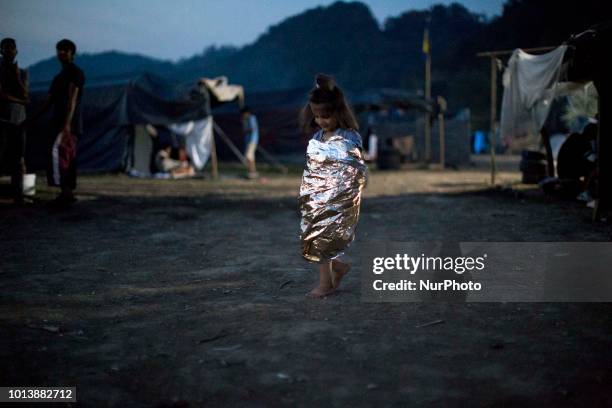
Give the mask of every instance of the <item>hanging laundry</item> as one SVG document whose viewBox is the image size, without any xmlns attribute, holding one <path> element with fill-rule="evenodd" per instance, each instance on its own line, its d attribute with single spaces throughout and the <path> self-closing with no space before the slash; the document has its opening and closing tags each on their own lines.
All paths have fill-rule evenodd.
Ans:
<svg viewBox="0 0 612 408">
<path fill-rule="evenodd" d="M 502 139 L 509 146 L 514 145 L 517 139 L 533 139 L 539 137 L 539 131 L 547 118 L 552 100 L 559 95 L 558 83 L 561 66 L 567 46 L 563 45 L 547 53 L 538 55 L 529 54 L 519 49 L 514 51 L 503 74 L 503 81 L 504 91 L 502 101 L 500 131 Z"/>
</svg>

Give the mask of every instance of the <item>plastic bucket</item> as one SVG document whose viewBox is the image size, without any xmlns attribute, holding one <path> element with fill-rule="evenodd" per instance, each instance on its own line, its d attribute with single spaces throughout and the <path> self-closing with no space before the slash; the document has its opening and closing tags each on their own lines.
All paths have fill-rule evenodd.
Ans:
<svg viewBox="0 0 612 408">
<path fill-rule="evenodd" d="M 27 196 L 34 196 L 36 192 L 36 174 L 25 174 L 23 177 L 23 194 Z"/>
</svg>

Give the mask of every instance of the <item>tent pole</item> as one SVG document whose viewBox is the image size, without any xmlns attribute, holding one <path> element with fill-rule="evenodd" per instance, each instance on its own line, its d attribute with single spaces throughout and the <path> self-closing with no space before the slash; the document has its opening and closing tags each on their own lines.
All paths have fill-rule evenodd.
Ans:
<svg viewBox="0 0 612 408">
<path fill-rule="evenodd" d="M 222 139 L 228 146 L 240 161 L 246 166 L 247 166 L 247 162 L 245 157 L 229 138 L 216 122 L 213 121 L 214 127 L 214 128 Z"/>
<path fill-rule="evenodd" d="M 439 113 L 438 117 L 439 125 L 439 131 L 440 157 L 439 155 L 441 169 L 445 169 L 445 132 L 444 115 L 443 113 Z"/>
<path fill-rule="evenodd" d="M 430 163 L 432 158 L 431 151 L 431 112 L 427 111 L 425 115 L 425 124 L 424 128 L 425 134 L 425 159 L 427 163 Z M 425 98 L 427 102 L 431 105 L 431 56 L 429 52 L 426 54 L 425 77 Z"/>
<path fill-rule="evenodd" d="M 219 178 L 218 169 L 218 165 L 216 147 L 215 138 L 215 134 L 216 133 L 212 132 L 211 143 L 211 171 L 213 179 L 216 180 Z M 214 121 L 212 117 L 211 116 L 211 120 L 214 124 Z"/>
<path fill-rule="evenodd" d="M 491 92 L 490 97 L 491 101 L 490 110 L 490 147 L 491 169 L 491 185 L 495 185 L 496 179 L 496 159 L 495 155 L 496 145 L 496 118 L 497 114 L 496 110 L 497 106 L 497 62 L 495 56 L 491 55 L 490 59 L 491 73 Z"/>
<path fill-rule="evenodd" d="M 283 174 L 287 174 L 288 173 L 288 169 L 287 167 L 283 165 L 277 160 L 268 152 L 262 147 L 258 144 L 257 149 L 264 157 L 276 167 L 280 169 Z"/>
<path fill-rule="evenodd" d="M 447 108 L 447 103 L 446 99 L 441 96 L 437 96 L 437 103 L 439 107 L 438 119 L 439 129 L 439 148 L 440 152 L 439 156 L 441 169 L 445 169 L 445 126 L 444 113 Z"/>
</svg>

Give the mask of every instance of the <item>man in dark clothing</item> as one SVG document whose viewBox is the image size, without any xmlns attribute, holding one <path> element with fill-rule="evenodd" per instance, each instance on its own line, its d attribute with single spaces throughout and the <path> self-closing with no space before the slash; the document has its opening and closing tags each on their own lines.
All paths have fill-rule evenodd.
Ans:
<svg viewBox="0 0 612 408">
<path fill-rule="evenodd" d="M 51 163 L 48 170 L 48 181 L 50 186 L 57 186 L 61 187 L 61 192 L 54 202 L 65 207 L 77 201 L 72 191 L 76 188 L 76 151 L 78 136 L 82 133 L 81 100 L 85 78 L 82 70 L 73 63 L 76 50 L 76 46 L 71 40 L 63 39 L 57 43 L 56 47 L 58 59 L 62 65 L 62 71 L 54 78 L 46 101 L 38 113 L 34 116 L 33 121 L 53 105 L 53 112 L 51 124 L 51 129 L 53 133 L 53 143 L 51 147 Z"/>
<path fill-rule="evenodd" d="M 25 172 L 24 154 L 25 150 L 25 134 L 22 127 L 18 126 L 26 117 L 25 105 L 28 100 L 28 82 L 27 71 L 21 70 L 15 61 L 17 50 L 15 39 L 5 38 L 0 43 L 0 53 L 3 57 L 0 61 L 0 162 L 3 170 L 10 170 L 11 178 L 12 194 L 16 203 L 23 203 L 23 176 Z"/>
</svg>

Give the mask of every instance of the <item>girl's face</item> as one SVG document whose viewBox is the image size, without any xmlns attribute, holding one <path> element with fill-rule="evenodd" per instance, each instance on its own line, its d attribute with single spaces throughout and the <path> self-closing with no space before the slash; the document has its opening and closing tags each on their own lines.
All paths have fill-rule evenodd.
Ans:
<svg viewBox="0 0 612 408">
<path fill-rule="evenodd" d="M 314 117 L 315 123 L 325 131 L 331 131 L 337 129 L 337 121 L 329 112 L 326 108 L 324 104 L 320 104 L 310 103 L 310 107 L 312 111 Z"/>
</svg>

